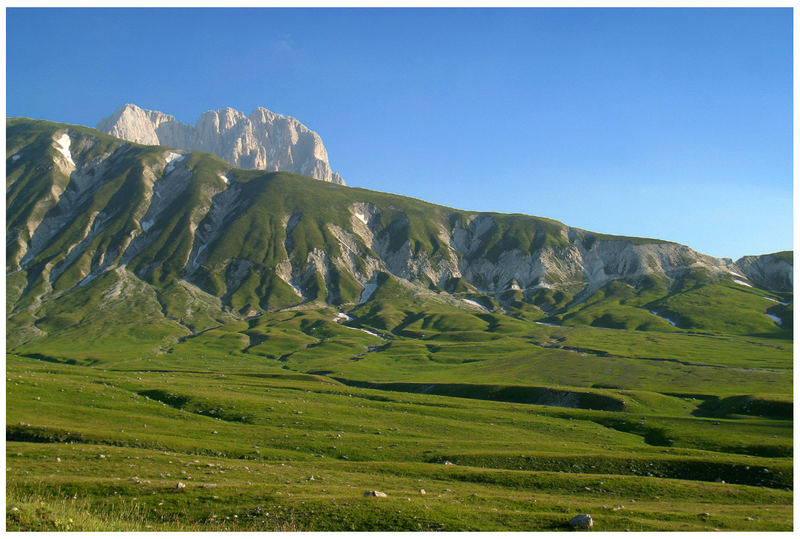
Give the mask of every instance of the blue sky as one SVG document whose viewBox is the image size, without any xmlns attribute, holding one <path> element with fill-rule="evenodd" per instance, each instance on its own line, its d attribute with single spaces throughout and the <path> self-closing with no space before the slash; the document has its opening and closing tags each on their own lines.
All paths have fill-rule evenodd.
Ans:
<svg viewBox="0 0 800 539">
<path fill-rule="evenodd" d="M 192 124 L 204 110 L 231 106 L 247 113 L 259 105 L 295 117 L 322 135 L 333 168 L 352 186 L 397 193 L 463 209 L 540 215 L 599 232 L 660 238 L 683 243 L 709 255 L 734 257 L 792 249 L 792 12 L 788 9 L 105 9 L 7 9 L 6 116 L 24 116 L 92 126 L 126 102 L 163 111 Z"/>
</svg>

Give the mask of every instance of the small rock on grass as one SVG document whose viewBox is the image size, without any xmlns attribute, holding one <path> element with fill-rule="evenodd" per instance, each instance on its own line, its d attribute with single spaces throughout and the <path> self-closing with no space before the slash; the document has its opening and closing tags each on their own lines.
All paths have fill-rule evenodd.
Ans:
<svg viewBox="0 0 800 539">
<path fill-rule="evenodd" d="M 186 484 L 182 482 L 179 481 L 175 486 L 176 489 L 181 489 L 186 488 Z"/>
<path fill-rule="evenodd" d="M 371 491 L 366 491 L 364 494 L 365 497 L 387 497 L 387 494 L 381 491 L 373 490 Z"/>
<path fill-rule="evenodd" d="M 581 514 L 575 516 L 569 521 L 569 525 L 574 528 L 589 529 L 593 527 L 593 520 L 590 514 Z"/>
</svg>

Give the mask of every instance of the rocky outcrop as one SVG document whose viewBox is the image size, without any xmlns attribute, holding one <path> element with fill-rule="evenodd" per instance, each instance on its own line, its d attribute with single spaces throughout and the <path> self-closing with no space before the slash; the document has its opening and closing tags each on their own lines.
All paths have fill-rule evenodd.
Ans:
<svg viewBox="0 0 800 539">
<path fill-rule="evenodd" d="M 232 108 L 204 112 L 194 126 L 177 121 L 173 116 L 156 111 L 146 110 L 132 104 L 128 104 L 121 107 L 110 116 L 100 121 L 97 126 L 99 130 L 121 139 L 142 144 L 168 146 L 180 149 L 209 152 L 240 168 L 280 171 L 289 171 L 333 183 L 344 184 L 342 177 L 331 170 L 326 150 L 319 135 L 294 118 L 280 115 L 261 107 L 257 108 L 248 116 Z"/>
<path fill-rule="evenodd" d="M 793 251 L 788 251 L 757 256 L 745 256 L 736 261 L 736 265 L 744 276 L 758 287 L 774 290 L 787 291 L 793 290 Z"/>
<path fill-rule="evenodd" d="M 176 125 L 183 125 L 176 121 L 174 117 L 160 112 L 142 109 L 135 105 L 129 104 L 121 107 L 110 116 L 100 121 L 97 125 L 97 129 L 118 138 L 141 144 L 150 145 L 162 144 L 157 131 L 161 128 L 163 135 L 165 131 L 172 131 Z M 173 127 L 166 127 L 162 124 L 167 124 Z"/>
<path fill-rule="evenodd" d="M 589 529 L 593 527 L 593 520 L 590 514 L 581 514 L 575 516 L 571 518 L 569 522 L 569 526 L 580 529 Z"/>
</svg>

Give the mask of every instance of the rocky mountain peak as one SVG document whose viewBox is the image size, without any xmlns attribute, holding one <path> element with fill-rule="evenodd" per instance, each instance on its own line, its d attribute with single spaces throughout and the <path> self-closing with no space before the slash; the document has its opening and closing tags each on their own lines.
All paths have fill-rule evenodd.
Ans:
<svg viewBox="0 0 800 539">
<path fill-rule="evenodd" d="M 256 108 L 249 116 L 231 107 L 208 111 L 202 114 L 195 125 L 185 124 L 162 112 L 144 109 L 132 104 L 126 104 L 98 123 L 97 129 L 119 138 L 142 144 L 168 146 L 181 149 L 202 151 L 212 153 L 238 167 L 276 171 L 289 171 L 332 183 L 345 184 L 341 176 L 331 170 L 326 150 L 319 135 L 294 118 L 281 115 L 262 107 Z"/>
<path fill-rule="evenodd" d="M 175 122 L 175 117 L 156 111 L 145 110 L 133 104 L 126 104 L 119 108 L 110 116 L 100 121 L 97 126 L 98 130 L 105 132 L 115 137 L 146 145 L 159 145 L 159 138 L 156 132 L 159 126 L 167 122 Z"/>
</svg>

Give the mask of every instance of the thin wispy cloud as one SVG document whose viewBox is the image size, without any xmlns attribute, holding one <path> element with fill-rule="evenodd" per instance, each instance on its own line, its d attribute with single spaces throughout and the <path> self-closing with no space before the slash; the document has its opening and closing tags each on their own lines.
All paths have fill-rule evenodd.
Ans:
<svg viewBox="0 0 800 539">
<path fill-rule="evenodd" d="M 271 47 L 272 52 L 277 53 L 292 53 L 296 50 L 293 42 L 289 36 L 286 36 L 272 42 Z"/>
</svg>

